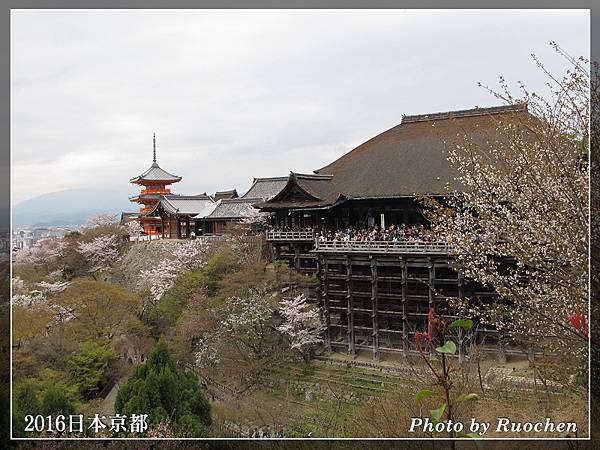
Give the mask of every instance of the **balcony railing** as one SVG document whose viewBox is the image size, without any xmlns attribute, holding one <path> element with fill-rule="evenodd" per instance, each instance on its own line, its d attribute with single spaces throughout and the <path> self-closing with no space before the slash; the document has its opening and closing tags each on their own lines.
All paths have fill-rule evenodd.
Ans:
<svg viewBox="0 0 600 450">
<path fill-rule="evenodd" d="M 267 241 L 311 241 L 315 240 L 315 231 L 266 231 L 266 237 Z"/>
<path fill-rule="evenodd" d="M 147 188 L 142 190 L 141 189 L 140 195 L 156 194 L 165 195 L 171 194 L 171 190 L 170 189 L 160 188 Z"/>
<path fill-rule="evenodd" d="M 419 242 L 397 241 L 321 241 L 317 240 L 315 243 L 315 252 L 335 252 L 378 253 L 403 253 L 426 254 L 447 254 L 452 253 L 452 247 L 448 244 L 444 242 Z"/>
</svg>

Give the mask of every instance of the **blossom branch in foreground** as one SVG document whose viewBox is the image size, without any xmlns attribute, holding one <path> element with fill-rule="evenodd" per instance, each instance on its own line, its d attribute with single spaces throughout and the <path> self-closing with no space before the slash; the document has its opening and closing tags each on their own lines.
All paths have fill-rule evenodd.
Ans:
<svg viewBox="0 0 600 450">
<path fill-rule="evenodd" d="M 285 299 L 281 301 L 279 311 L 284 319 L 283 323 L 277 328 L 281 333 L 288 337 L 291 349 L 298 350 L 307 363 L 310 358 L 310 353 L 313 348 L 323 341 L 323 334 L 326 328 L 321 316 L 317 308 L 309 304 L 305 296 L 302 294 L 290 299 Z"/>
</svg>

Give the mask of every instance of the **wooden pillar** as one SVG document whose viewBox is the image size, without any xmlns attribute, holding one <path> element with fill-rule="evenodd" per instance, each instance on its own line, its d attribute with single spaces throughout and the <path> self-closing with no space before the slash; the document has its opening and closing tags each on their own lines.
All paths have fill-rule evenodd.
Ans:
<svg viewBox="0 0 600 450">
<path fill-rule="evenodd" d="M 353 305 L 353 292 L 352 269 L 351 259 L 349 255 L 346 255 L 346 267 L 347 297 L 347 330 L 348 354 L 353 357 L 356 355 L 355 338 L 354 322 Z"/>
<path fill-rule="evenodd" d="M 299 270 L 300 268 L 300 245 L 301 244 L 297 243 L 293 245 L 294 249 L 294 266 L 296 270 Z"/>
<path fill-rule="evenodd" d="M 527 358 L 529 362 L 533 362 L 535 359 L 535 350 L 531 339 L 530 339 L 527 346 Z"/>
<path fill-rule="evenodd" d="M 460 270 L 458 273 L 458 282 L 457 280 L 458 286 L 458 296 L 460 300 L 464 300 L 464 275 Z"/>
<path fill-rule="evenodd" d="M 409 341 L 408 320 L 407 316 L 408 278 L 408 273 L 406 257 L 401 256 L 400 261 L 402 273 L 401 283 L 402 297 L 402 337 L 403 353 L 406 358 L 408 356 L 409 346 Z"/>
<path fill-rule="evenodd" d="M 378 307 L 378 287 L 377 264 L 377 259 L 370 254 L 371 276 L 371 289 L 372 311 L 371 315 L 372 317 L 372 342 L 373 360 L 379 361 L 380 358 L 379 341 Z"/>
<path fill-rule="evenodd" d="M 500 339 L 498 342 L 498 349 L 496 357 L 497 362 L 501 364 L 506 364 L 507 358 L 505 346 L 504 342 Z"/>
<path fill-rule="evenodd" d="M 161 229 L 162 237 L 164 240 L 165 236 L 165 225 L 164 218 L 161 214 Z"/>
<path fill-rule="evenodd" d="M 318 274 L 321 285 L 318 291 L 322 296 L 326 326 L 326 335 L 325 344 L 328 351 L 331 352 L 331 327 L 330 304 L 328 290 L 328 260 L 324 255 L 319 255 L 318 266 Z"/>
<path fill-rule="evenodd" d="M 185 220 L 186 232 L 186 238 L 189 239 L 190 237 L 190 220 L 189 216 L 186 216 Z"/>
<path fill-rule="evenodd" d="M 435 307 L 435 267 L 433 259 L 434 258 L 428 257 L 429 262 L 428 266 L 429 270 L 429 307 L 430 309 Z"/>
<path fill-rule="evenodd" d="M 176 237 L 179 239 L 181 239 L 181 227 L 180 218 L 177 214 L 176 217 Z"/>
</svg>

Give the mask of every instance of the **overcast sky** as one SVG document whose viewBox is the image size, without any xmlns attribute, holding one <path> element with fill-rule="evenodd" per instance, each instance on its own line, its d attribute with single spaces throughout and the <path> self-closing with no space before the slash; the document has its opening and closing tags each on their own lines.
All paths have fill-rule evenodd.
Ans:
<svg viewBox="0 0 600 450">
<path fill-rule="evenodd" d="M 252 177 L 288 175 L 289 171 L 311 172 L 401 121 L 402 114 L 415 114 L 494 105 L 498 102 L 476 83 L 480 81 L 496 86 L 500 74 L 512 82 L 522 80 L 534 91 L 543 91 L 546 76 L 533 64 L 530 54 L 535 52 L 551 69 L 561 74 L 567 66 L 548 44 L 552 39 L 574 56 L 589 55 L 589 14 L 587 10 L 531 11 L 299 10 L 210 11 L 206 10 L 80 10 L 12 10 L 12 178 L 14 203 L 42 194 L 72 188 L 106 188 L 122 190 L 126 196 L 137 191 L 127 181 L 147 169 L 152 159 L 152 133 L 157 132 L 158 162 L 165 169 L 184 178 L 173 192 L 190 194 L 235 188 L 242 192 L 250 186 Z"/>
</svg>

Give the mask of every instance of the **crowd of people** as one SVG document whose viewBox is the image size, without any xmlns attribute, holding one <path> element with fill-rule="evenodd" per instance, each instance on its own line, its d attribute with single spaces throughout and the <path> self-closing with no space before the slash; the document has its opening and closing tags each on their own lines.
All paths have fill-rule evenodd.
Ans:
<svg viewBox="0 0 600 450">
<path fill-rule="evenodd" d="M 339 229 L 331 229 L 317 230 L 310 227 L 269 227 L 270 230 L 277 231 L 301 231 L 310 232 L 314 231 L 316 236 L 319 241 L 337 241 L 341 242 L 348 241 L 376 241 L 399 242 L 426 242 L 442 240 L 442 236 L 437 235 L 425 225 L 417 225 L 413 226 L 405 225 L 393 225 L 383 228 L 377 225 L 366 227 L 347 226 Z"/>
<path fill-rule="evenodd" d="M 428 229 L 423 225 L 414 226 L 402 225 L 394 225 L 384 228 L 374 225 L 374 226 L 363 228 L 349 226 L 338 230 L 327 230 L 318 236 L 319 240 L 324 241 L 376 241 L 399 242 L 424 242 L 430 240 Z"/>
</svg>

